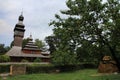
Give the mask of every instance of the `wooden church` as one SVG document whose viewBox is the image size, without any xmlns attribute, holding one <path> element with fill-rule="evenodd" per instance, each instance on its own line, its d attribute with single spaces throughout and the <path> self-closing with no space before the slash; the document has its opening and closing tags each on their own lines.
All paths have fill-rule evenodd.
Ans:
<svg viewBox="0 0 120 80">
<path fill-rule="evenodd" d="M 32 38 L 32 36 L 31 34 L 29 38 L 28 39 L 28 43 L 24 46 L 26 47 L 22 48 L 22 43 L 24 35 L 25 29 L 25 25 L 23 23 L 24 18 L 22 14 L 21 14 L 18 19 L 18 23 L 15 25 L 14 32 L 14 44 L 12 48 L 5 54 L 9 56 L 10 56 L 12 62 L 21 62 L 22 60 L 26 60 L 30 62 L 32 62 L 36 59 L 38 58 L 39 59 L 43 62 L 49 62 L 50 60 L 50 56 L 48 51 L 43 51 L 38 48 L 39 47 L 35 45 Z"/>
</svg>

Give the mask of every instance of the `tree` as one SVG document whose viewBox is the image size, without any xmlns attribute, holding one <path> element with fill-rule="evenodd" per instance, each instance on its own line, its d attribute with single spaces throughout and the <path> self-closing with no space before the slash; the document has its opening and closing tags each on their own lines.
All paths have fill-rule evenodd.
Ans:
<svg viewBox="0 0 120 80">
<path fill-rule="evenodd" d="M 45 47 L 45 43 L 38 39 L 35 39 L 35 45 L 36 45 L 40 48 L 41 48 Z M 28 43 L 29 39 L 30 38 L 27 38 L 23 39 L 22 43 L 22 47 L 23 47 Z M 12 40 L 10 47 L 11 45 L 11 48 L 14 44 Z"/>
<path fill-rule="evenodd" d="M 40 48 L 41 48 L 45 47 L 45 43 L 38 39 L 35 39 L 35 45 L 36 45 Z"/>
<path fill-rule="evenodd" d="M 5 52 L 9 51 L 10 47 L 3 45 L 5 44 L 0 44 L 0 53 L 1 55 L 7 53 Z"/>
<path fill-rule="evenodd" d="M 110 55 L 110 53 L 107 47 L 105 46 L 99 46 L 95 44 L 91 44 L 91 42 L 86 40 L 85 39 L 82 43 L 82 46 L 78 47 L 76 51 L 77 55 L 77 60 L 78 58 L 79 62 L 85 62 L 89 63 L 87 62 L 92 63 L 90 62 L 94 63 L 93 62 L 97 65 L 100 61 L 101 59 L 102 61 L 103 56 L 108 55 Z"/>
<path fill-rule="evenodd" d="M 0 62 L 6 62 L 10 61 L 10 57 L 7 55 L 0 55 Z"/>
<path fill-rule="evenodd" d="M 56 52 L 56 47 L 55 43 L 57 43 L 57 38 L 54 36 L 47 36 L 45 39 L 45 40 L 49 47 L 50 54 L 52 54 L 55 50 Z"/>
<path fill-rule="evenodd" d="M 25 39 L 23 39 L 22 44 L 22 48 L 28 43 L 29 39 L 27 38 Z"/>
<path fill-rule="evenodd" d="M 10 45 L 10 47 L 11 49 L 14 44 L 14 41 L 12 41 Z"/>
<path fill-rule="evenodd" d="M 67 52 L 67 50 L 58 50 L 54 52 L 53 51 L 51 58 L 52 56 L 52 63 L 57 66 L 64 66 L 77 64 L 76 55 L 70 52 Z"/>
<path fill-rule="evenodd" d="M 23 47 L 28 43 L 29 39 L 28 38 L 24 38 L 26 39 L 23 39 L 22 43 L 22 47 Z M 10 45 L 11 49 L 13 45 L 14 47 L 14 41 L 12 41 Z"/>
<path fill-rule="evenodd" d="M 59 42 L 61 42 L 59 37 L 57 37 L 53 35 L 51 36 L 46 37 L 46 39 L 45 39 L 49 46 L 50 54 L 51 52 L 52 63 L 57 66 L 64 66 L 77 64 L 76 56 L 77 55 L 73 53 L 73 50 L 72 52 L 69 48 L 68 50 L 69 47 L 68 46 L 64 47 L 64 45 L 61 45 L 61 47 L 57 47 L 62 43 Z"/>
<path fill-rule="evenodd" d="M 103 4 L 102 0 L 68 0 L 66 3 L 68 10 L 61 11 L 62 14 L 66 15 L 66 18 L 61 18 L 57 13 L 55 16 L 57 20 L 52 21 L 52 22 L 49 24 L 54 26 L 54 29 L 53 29 L 55 36 L 59 37 L 60 43 L 60 45 L 57 47 L 61 48 L 61 44 L 62 46 L 63 48 L 67 46 L 69 50 L 71 50 L 75 53 L 78 48 L 83 46 L 83 44 L 82 42 L 86 40 L 87 41 L 91 43 L 91 45 L 95 45 L 98 47 L 103 46 L 108 48 L 105 50 L 110 50 L 107 52 L 111 52 L 111 54 L 113 58 L 117 63 L 118 68 L 120 69 L 120 62 L 117 57 L 119 55 L 120 51 L 120 50 L 118 50 L 120 47 L 120 27 L 119 29 L 120 23 L 120 18 L 119 20 L 120 14 L 120 4 L 119 0 L 108 0 L 104 3 Z"/>
</svg>

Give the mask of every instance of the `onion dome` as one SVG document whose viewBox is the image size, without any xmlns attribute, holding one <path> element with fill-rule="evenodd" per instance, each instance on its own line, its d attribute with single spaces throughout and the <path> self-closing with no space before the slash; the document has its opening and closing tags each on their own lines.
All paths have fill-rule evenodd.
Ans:
<svg viewBox="0 0 120 80">
<path fill-rule="evenodd" d="M 23 21 L 24 19 L 23 15 L 21 14 L 19 17 L 19 21 Z"/>
<path fill-rule="evenodd" d="M 24 18 L 22 14 L 22 12 L 18 19 L 18 22 L 15 26 L 14 31 L 17 30 L 21 31 L 25 31 L 24 27 L 26 26 L 23 24 L 23 22 Z"/>
<path fill-rule="evenodd" d="M 24 25 L 23 22 L 24 18 L 22 14 L 22 12 L 18 19 L 18 23 L 16 25 L 22 26 L 24 29 Z"/>
</svg>

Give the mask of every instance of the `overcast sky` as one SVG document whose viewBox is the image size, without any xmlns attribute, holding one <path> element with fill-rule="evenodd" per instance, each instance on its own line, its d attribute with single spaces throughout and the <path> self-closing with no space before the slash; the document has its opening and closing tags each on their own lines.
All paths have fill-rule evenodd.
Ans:
<svg viewBox="0 0 120 80">
<path fill-rule="evenodd" d="M 12 40 L 13 42 L 13 30 L 15 26 L 15 25 L 18 21 L 18 18 L 22 11 L 23 11 L 24 21 L 23 23 L 25 24 L 25 29 L 26 29 L 24 38 L 25 38 L 29 37 L 30 33 L 32 34 L 33 38 L 34 39 L 39 38 L 37 39 L 44 40 L 45 37 L 51 35 L 52 33 L 52 28 L 54 27 L 49 27 L 48 24 L 50 21 L 55 19 L 54 15 L 57 13 L 59 14 L 60 10 L 65 10 L 67 8 L 65 2 L 67 1 L 65 0 L 0 0 L 0 44 L 2 43 L 6 45 L 4 46 L 9 46 L 11 42 Z"/>
</svg>

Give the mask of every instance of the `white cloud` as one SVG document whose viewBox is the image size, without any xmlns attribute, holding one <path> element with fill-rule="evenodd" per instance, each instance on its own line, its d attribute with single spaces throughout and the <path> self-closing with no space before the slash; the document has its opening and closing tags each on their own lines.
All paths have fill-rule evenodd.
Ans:
<svg viewBox="0 0 120 80">
<path fill-rule="evenodd" d="M 6 35 L 4 34 L 8 35 L 10 32 L 11 34 L 11 27 L 8 23 L 3 20 L 0 19 L 0 29 L 1 27 L 0 32 L 1 36 L 2 34 Z"/>
</svg>

